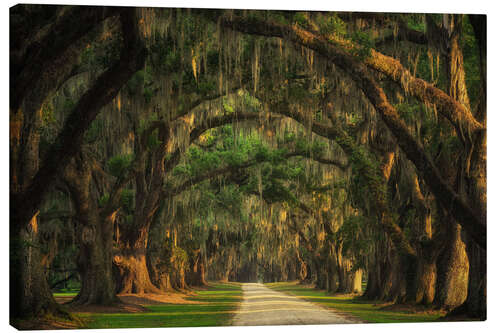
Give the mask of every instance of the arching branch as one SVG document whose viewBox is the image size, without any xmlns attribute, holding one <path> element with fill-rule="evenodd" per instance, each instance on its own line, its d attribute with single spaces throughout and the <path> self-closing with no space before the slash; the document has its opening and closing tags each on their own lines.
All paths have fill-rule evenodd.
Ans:
<svg viewBox="0 0 500 333">
<path fill-rule="evenodd" d="M 120 14 L 124 43 L 119 61 L 101 75 L 92 86 L 80 99 L 66 121 L 64 126 L 43 161 L 39 170 L 27 190 L 16 198 L 11 198 L 14 214 L 20 216 L 30 215 L 36 210 L 49 186 L 58 173 L 67 165 L 71 158 L 77 154 L 82 144 L 85 132 L 103 107 L 113 99 L 121 88 L 136 71 L 143 67 L 146 56 L 146 49 L 138 32 L 138 22 L 134 8 L 120 9 Z M 26 222 L 30 218 L 24 218 Z"/>
<path fill-rule="evenodd" d="M 422 146 L 413 138 L 409 130 L 387 98 L 383 90 L 375 81 L 368 69 L 367 65 L 393 78 L 398 83 L 408 82 L 408 86 L 419 98 L 437 105 L 439 110 L 457 127 L 472 130 L 484 130 L 483 126 L 470 116 L 462 106 L 443 92 L 422 80 L 411 77 L 398 61 L 372 50 L 369 56 L 362 62 L 338 46 L 296 26 L 291 27 L 273 23 L 253 17 L 242 17 L 234 15 L 220 17 L 220 22 L 224 26 L 241 32 L 271 37 L 280 37 L 313 50 L 349 74 L 366 96 L 396 138 L 399 146 L 414 164 L 435 196 L 448 210 L 481 247 L 486 248 L 486 223 L 473 210 L 444 180 L 437 168 Z M 395 235 L 402 235 L 399 229 Z"/>
<path fill-rule="evenodd" d="M 222 175 L 240 171 L 247 168 L 254 166 L 260 163 L 267 162 L 267 160 L 251 159 L 237 166 L 227 166 L 212 170 L 200 175 L 187 180 L 181 184 L 175 187 L 168 189 L 164 190 L 164 196 L 174 196 L 178 195 L 189 188 L 202 182 L 209 179 L 215 178 Z M 318 162 L 321 163 L 343 167 L 347 167 L 339 161 L 312 156 L 304 152 L 298 151 L 292 151 L 284 154 L 282 158 L 286 159 L 298 156 L 309 158 Z"/>
<path fill-rule="evenodd" d="M 34 88 L 42 80 L 51 79 L 52 72 L 58 72 L 57 66 L 66 61 L 65 55 L 66 51 L 80 39 L 87 34 L 106 18 L 121 14 L 117 7 L 108 7 L 76 6 L 63 11 L 63 14 L 56 18 L 56 22 L 50 26 L 50 30 L 39 39 L 34 38 L 28 45 L 23 45 L 21 50 L 13 50 L 20 52 L 11 54 L 11 82 L 10 105 L 12 110 L 17 110 L 21 104 L 26 94 Z M 18 37 L 15 30 L 10 32 L 14 43 Z M 56 78 L 52 78 L 53 80 L 44 84 L 56 84 Z M 15 13 L 18 8 L 16 6 L 10 10 Z"/>
</svg>

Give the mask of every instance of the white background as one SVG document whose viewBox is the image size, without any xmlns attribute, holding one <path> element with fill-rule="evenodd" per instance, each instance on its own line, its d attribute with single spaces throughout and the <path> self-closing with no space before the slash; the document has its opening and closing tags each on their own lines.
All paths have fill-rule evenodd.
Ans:
<svg viewBox="0 0 500 333">
<path fill-rule="evenodd" d="M 498 269 L 499 242 L 496 238 L 499 233 L 498 222 L 499 212 L 498 208 L 500 183 L 498 172 L 498 150 L 500 131 L 498 103 L 499 88 L 498 84 L 499 67 L 496 60 L 500 55 L 498 48 L 500 43 L 499 34 L 500 13 L 495 1 L 481 0 L 465 1 L 461 2 L 448 0 L 414 0 L 410 1 L 386 0 L 371 1 L 361 0 L 336 1 L 256 0 L 248 1 L 236 0 L 230 1 L 226 0 L 144 1 L 133 0 L 75 1 L 45 1 L 29 0 L 24 3 L 51 4 L 120 5 L 129 6 L 146 6 L 220 8 L 284 9 L 346 11 L 409 12 L 444 13 L 464 13 L 487 14 L 488 54 L 487 60 L 488 72 L 488 226 L 488 320 L 484 322 L 401 324 L 380 324 L 309 326 L 235 327 L 199 328 L 170 328 L 168 332 L 201 332 L 205 333 L 234 332 L 285 332 L 289 333 L 314 331 L 319 333 L 336 331 L 349 332 L 359 332 L 368 330 L 372 332 L 406 332 L 437 331 L 446 332 L 497 331 L 500 327 Z M 8 331 L 15 331 L 9 326 L 8 299 L 8 214 L 9 206 L 8 153 L 8 99 L 9 83 L 8 52 L 9 8 L 19 2 L 9 1 L 3 3 L 0 22 L 1 26 L 1 38 L 2 79 L 1 100 L 4 110 L 0 115 L 0 161 L 1 175 L 0 179 L 1 207 L 1 263 L 0 326 Z M 112 332 L 138 332 L 141 330 L 119 329 Z M 90 330 L 97 333 L 103 330 Z M 165 329 L 152 329 L 157 331 Z"/>
</svg>

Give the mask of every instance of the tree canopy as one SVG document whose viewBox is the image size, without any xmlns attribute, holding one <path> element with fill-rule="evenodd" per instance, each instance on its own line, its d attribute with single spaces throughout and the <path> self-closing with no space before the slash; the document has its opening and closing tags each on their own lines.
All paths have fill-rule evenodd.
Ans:
<svg viewBox="0 0 500 333">
<path fill-rule="evenodd" d="M 362 293 L 366 299 L 432 306 L 484 320 L 486 311 L 486 18 L 482 15 L 183 9 L 19 5 L 11 8 L 10 159 L 11 295 L 13 317 L 63 312 L 51 296 L 50 289 L 72 282 L 80 291 L 73 304 L 114 304 L 117 294 L 158 293 L 205 284 L 207 280 L 261 281 L 300 280 L 333 292 Z"/>
</svg>

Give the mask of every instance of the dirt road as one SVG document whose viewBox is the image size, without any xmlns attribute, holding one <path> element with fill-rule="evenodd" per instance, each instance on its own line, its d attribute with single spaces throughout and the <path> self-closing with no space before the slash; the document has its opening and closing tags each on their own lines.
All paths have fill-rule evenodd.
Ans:
<svg viewBox="0 0 500 333">
<path fill-rule="evenodd" d="M 237 314 L 233 319 L 232 324 L 236 326 L 280 325 L 332 324 L 355 323 L 356 322 L 312 303 L 300 299 L 296 297 L 287 295 L 270 289 L 261 284 L 255 283 L 247 283 L 242 285 L 244 299 Z"/>
</svg>

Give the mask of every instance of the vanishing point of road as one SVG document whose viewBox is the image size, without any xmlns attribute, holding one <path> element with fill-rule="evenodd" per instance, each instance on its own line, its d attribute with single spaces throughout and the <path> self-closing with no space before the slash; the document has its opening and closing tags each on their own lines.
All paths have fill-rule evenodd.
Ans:
<svg viewBox="0 0 500 333">
<path fill-rule="evenodd" d="M 243 300 L 237 313 L 233 319 L 232 324 L 236 326 L 282 325 L 333 324 L 361 323 L 350 318 L 349 319 L 339 314 L 321 307 L 317 305 L 283 293 L 272 290 L 259 283 L 246 283 L 242 285 L 243 293 Z"/>
</svg>

